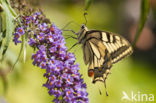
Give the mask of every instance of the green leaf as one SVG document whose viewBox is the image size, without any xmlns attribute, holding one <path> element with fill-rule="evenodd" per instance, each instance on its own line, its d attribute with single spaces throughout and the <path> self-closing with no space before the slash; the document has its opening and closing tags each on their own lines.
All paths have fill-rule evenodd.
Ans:
<svg viewBox="0 0 156 103">
<path fill-rule="evenodd" d="M 141 9 L 139 22 L 138 26 L 135 37 L 133 44 L 134 48 L 138 39 L 145 24 L 149 13 L 149 0 L 141 0 Z"/>
<path fill-rule="evenodd" d="M 4 39 L 6 35 L 6 30 L 4 30 L 4 31 L 0 33 L 0 51 L 2 46 L 3 41 L 3 37 Z"/>
<path fill-rule="evenodd" d="M 6 18 L 4 17 L 6 17 L 4 12 L 0 12 L 0 49 L 1 51 L 3 39 L 5 38 L 6 34 Z"/>
<path fill-rule="evenodd" d="M 9 5 L 7 5 L 10 11 L 15 18 L 17 15 L 13 8 L 11 6 L 10 2 L 7 0 L 7 3 L 9 3 Z"/>
<path fill-rule="evenodd" d="M 3 32 L 4 32 L 4 31 L 6 28 L 6 16 L 4 10 L 2 11 L 4 12 L 0 12 L 0 19 L 1 17 L 0 25 L 1 27 L 0 28 L 1 30 L 0 31 Z"/>
<path fill-rule="evenodd" d="M 2 17 L 0 13 L 0 34 L 2 31 Z"/>
<path fill-rule="evenodd" d="M 3 10 L 1 3 L 0 6 L 0 13 L 4 11 Z"/>
<path fill-rule="evenodd" d="M 2 16 L 0 14 L 0 50 L 1 48 L 2 42 L 3 38 L 1 37 L 3 37 L 2 34 L 3 36 L 2 29 Z"/>
<path fill-rule="evenodd" d="M 93 1 L 94 0 L 85 0 L 85 10 L 88 10 L 90 6 Z"/>
<path fill-rule="evenodd" d="M 8 8 L 8 4 L 4 1 L 6 0 L 1 0 L 2 4 L 6 17 L 6 35 L 5 40 L 6 38 L 5 43 L 3 49 L 1 62 L 4 58 L 5 54 L 7 50 L 11 39 L 12 39 L 12 35 L 14 30 L 15 25 L 14 25 L 13 21 L 15 17 L 11 14 L 13 13 L 9 11 L 11 10 Z"/>
</svg>

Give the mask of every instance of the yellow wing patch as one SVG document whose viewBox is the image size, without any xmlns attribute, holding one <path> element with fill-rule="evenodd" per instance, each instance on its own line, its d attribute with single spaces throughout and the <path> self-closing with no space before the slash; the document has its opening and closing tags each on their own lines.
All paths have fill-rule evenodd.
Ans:
<svg viewBox="0 0 156 103">
<path fill-rule="evenodd" d="M 90 44 L 94 53 L 97 57 L 98 58 L 100 58 L 100 52 L 99 52 L 97 47 L 91 42 L 89 41 Z"/>
<path fill-rule="evenodd" d="M 129 55 L 133 52 L 133 50 L 129 42 L 124 38 L 123 37 L 116 34 L 106 32 L 102 32 L 102 37 L 103 43 L 106 47 L 111 55 L 112 61 L 112 63 L 115 63 L 125 57 Z"/>
</svg>

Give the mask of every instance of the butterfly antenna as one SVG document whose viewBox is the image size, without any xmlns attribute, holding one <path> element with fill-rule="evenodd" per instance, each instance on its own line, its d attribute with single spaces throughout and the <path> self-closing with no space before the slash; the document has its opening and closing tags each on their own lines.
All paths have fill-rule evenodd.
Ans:
<svg viewBox="0 0 156 103">
<path fill-rule="evenodd" d="M 87 19 L 86 15 L 88 15 L 88 14 L 85 10 L 84 14 L 85 22 L 85 26 L 87 23 Z"/>
<path fill-rule="evenodd" d="M 106 87 L 106 79 L 104 79 L 104 85 L 106 92 L 106 96 L 108 96 L 108 93 Z"/>
<path fill-rule="evenodd" d="M 80 27 L 80 24 L 79 24 L 74 21 L 71 21 L 69 22 L 64 26 L 63 27 L 61 30 L 63 30 L 73 23 L 74 24 Z"/>
</svg>

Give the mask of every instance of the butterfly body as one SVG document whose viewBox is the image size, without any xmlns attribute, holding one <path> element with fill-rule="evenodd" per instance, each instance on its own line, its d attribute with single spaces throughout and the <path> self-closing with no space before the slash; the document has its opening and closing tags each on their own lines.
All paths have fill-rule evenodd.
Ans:
<svg viewBox="0 0 156 103">
<path fill-rule="evenodd" d="M 89 65 L 88 70 L 88 76 L 93 78 L 93 83 L 97 83 L 95 82 L 98 81 L 105 82 L 105 80 L 110 72 L 110 70 L 113 64 L 119 61 L 125 57 L 129 55 L 133 52 L 133 50 L 129 42 L 123 37 L 117 34 L 114 34 L 114 33 L 97 30 L 88 30 L 86 26 L 82 24 L 80 32 L 78 34 L 78 43 L 82 45 L 84 57 L 84 61 L 87 66 L 87 64 Z"/>
</svg>

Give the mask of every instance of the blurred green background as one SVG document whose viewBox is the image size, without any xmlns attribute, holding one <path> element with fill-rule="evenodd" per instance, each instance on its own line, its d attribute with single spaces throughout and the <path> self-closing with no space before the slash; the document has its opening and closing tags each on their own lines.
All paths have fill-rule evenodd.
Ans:
<svg viewBox="0 0 156 103">
<path fill-rule="evenodd" d="M 107 81 L 107 90 L 110 96 L 106 97 L 105 90 L 103 83 L 92 84 L 90 79 L 87 74 L 87 69 L 88 67 L 84 64 L 82 50 L 80 45 L 70 51 L 75 53 L 77 60 L 76 60 L 80 65 L 80 72 L 83 76 L 84 80 L 87 84 L 87 89 L 89 96 L 90 103 L 128 103 L 126 102 L 132 103 L 129 101 L 120 100 L 122 99 L 124 90 L 130 97 L 132 91 L 137 94 L 139 91 L 141 95 L 142 94 L 151 94 L 156 95 L 156 32 L 156 0 L 150 0 L 150 5 L 151 7 L 149 16 L 145 26 L 138 41 L 133 55 L 127 58 L 114 65 L 111 70 L 112 74 L 109 75 Z M 7 53 L 7 56 L 5 60 L 0 66 L 1 73 L 0 84 L 0 103 L 50 103 L 54 97 L 48 95 L 48 92 L 46 88 L 41 86 L 47 81 L 43 76 L 45 71 L 32 65 L 31 55 L 33 51 L 30 47 L 27 50 L 27 55 L 25 64 L 23 61 L 23 57 L 21 57 L 13 72 L 9 73 L 7 71 L 18 56 L 19 46 L 15 46 L 12 42 L 10 45 L 10 49 Z M 87 26 L 90 29 L 95 29 L 109 31 L 117 33 L 122 35 L 132 42 L 136 31 L 137 24 L 139 19 L 140 7 L 140 0 L 94 0 L 90 7 L 88 11 L 87 20 L 88 21 Z M 31 0 L 30 3 L 35 6 L 39 5 L 47 17 L 53 22 L 61 29 L 68 23 L 72 21 L 76 22 L 65 28 L 67 29 L 72 29 L 77 32 L 80 28 L 80 25 L 85 22 L 84 15 L 83 17 L 84 9 L 84 0 Z M 66 46 L 69 48 L 77 41 L 72 39 L 68 39 Z M 73 35 L 71 32 L 63 32 L 64 37 L 66 34 Z M 101 96 L 99 93 L 99 88 L 103 94 Z M 148 101 L 144 101 L 140 103 L 149 103 Z M 3 77 L 2 74 L 6 74 Z"/>
</svg>

